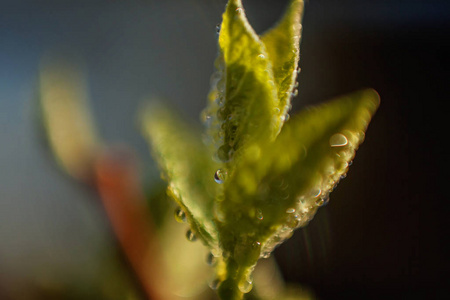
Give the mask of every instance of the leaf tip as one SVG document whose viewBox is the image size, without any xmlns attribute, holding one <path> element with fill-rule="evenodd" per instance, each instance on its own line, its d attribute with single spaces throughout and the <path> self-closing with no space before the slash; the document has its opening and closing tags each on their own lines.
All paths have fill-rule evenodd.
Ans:
<svg viewBox="0 0 450 300">
<path fill-rule="evenodd" d="M 362 94 L 362 98 L 366 99 L 367 103 L 367 108 L 371 114 L 372 115 L 374 115 L 380 105 L 380 96 L 378 92 L 374 89 L 372 88 L 369 88 L 362 90 L 363 96 Z"/>
</svg>

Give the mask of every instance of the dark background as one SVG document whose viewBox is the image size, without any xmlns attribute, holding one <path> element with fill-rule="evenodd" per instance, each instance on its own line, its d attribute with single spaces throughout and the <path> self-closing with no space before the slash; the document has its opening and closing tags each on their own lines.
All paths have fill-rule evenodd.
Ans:
<svg viewBox="0 0 450 300">
<path fill-rule="evenodd" d="M 450 3 L 444 0 L 416 1 L 311 0 L 306 3 L 301 48 L 299 96 L 293 101 L 294 110 L 364 87 L 376 88 L 381 97 L 381 105 L 370 126 L 347 177 L 332 194 L 330 204 L 320 210 L 309 226 L 300 230 L 274 253 L 287 280 L 309 286 L 320 299 L 360 298 L 364 299 L 411 298 L 418 295 L 436 299 L 443 292 L 447 271 L 447 188 L 448 171 L 444 164 L 447 113 L 450 23 Z M 205 104 L 216 51 L 215 25 L 219 22 L 226 1 L 215 0 L 155 1 L 49 1 L 0 1 L 0 300 L 13 292 L 13 299 L 23 299 L 13 286 L 48 286 L 50 282 L 77 279 L 89 286 L 96 286 L 104 245 L 111 244 L 107 223 L 92 195 L 57 173 L 40 147 L 33 118 L 33 104 L 39 61 L 47 53 L 61 53 L 84 60 L 88 72 L 92 105 L 102 135 L 106 140 L 132 145 L 145 162 L 145 170 L 151 180 L 159 176 L 134 121 L 140 103 L 154 96 L 166 98 L 197 123 L 199 113 Z M 244 4 L 249 20 L 260 34 L 280 17 L 287 1 L 246 0 Z"/>
</svg>

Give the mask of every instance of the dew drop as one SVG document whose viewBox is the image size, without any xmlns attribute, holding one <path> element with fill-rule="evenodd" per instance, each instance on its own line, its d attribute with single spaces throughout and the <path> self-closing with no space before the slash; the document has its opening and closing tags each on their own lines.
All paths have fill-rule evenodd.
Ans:
<svg viewBox="0 0 450 300">
<path fill-rule="evenodd" d="M 262 221 L 264 218 L 262 211 L 259 209 L 257 209 L 256 214 L 256 216 L 257 220 Z"/>
<path fill-rule="evenodd" d="M 278 115 L 278 113 L 279 115 L 281 111 L 280 110 L 277 106 L 275 109 L 274 107 L 274 114 Z"/>
<path fill-rule="evenodd" d="M 292 105 L 289 103 L 287 103 L 284 108 L 286 112 L 287 111 L 290 111 L 292 109 Z"/>
<path fill-rule="evenodd" d="M 252 243 L 253 250 L 254 249 L 260 250 L 261 244 L 259 241 L 256 241 Z"/>
<path fill-rule="evenodd" d="M 235 12 L 239 15 L 240 15 L 244 12 L 243 8 L 236 8 Z"/>
<path fill-rule="evenodd" d="M 216 26 L 216 33 L 219 34 L 221 29 L 221 25 L 219 22 Z"/>
<path fill-rule="evenodd" d="M 322 192 L 322 190 L 317 188 L 317 189 L 312 190 L 311 194 L 313 195 L 311 196 L 315 198 L 320 196 Z"/>
<path fill-rule="evenodd" d="M 295 213 L 296 209 L 294 208 L 288 208 L 286 211 L 286 213 L 290 214 Z"/>
<path fill-rule="evenodd" d="M 174 215 L 177 222 L 181 223 L 185 223 L 186 221 L 186 215 L 184 211 L 179 207 L 177 207 L 174 212 Z"/>
<path fill-rule="evenodd" d="M 214 179 L 216 183 L 221 184 L 223 183 L 226 177 L 227 173 L 227 172 L 221 169 L 219 169 L 215 172 L 214 177 Z"/>
<path fill-rule="evenodd" d="M 202 123 L 206 125 L 207 126 L 209 126 L 212 120 L 211 116 L 209 115 L 207 110 L 203 110 L 200 115 Z"/>
<path fill-rule="evenodd" d="M 207 257 L 206 259 L 206 263 L 211 266 L 215 264 L 217 259 L 216 258 L 211 252 L 210 252 Z"/>
<path fill-rule="evenodd" d="M 189 241 L 193 242 L 197 240 L 197 236 L 193 233 L 191 229 L 189 229 L 186 233 L 186 237 Z"/>
<path fill-rule="evenodd" d="M 224 194 L 220 194 L 216 196 L 215 200 L 218 202 L 220 202 L 224 201 L 225 197 Z"/>
<path fill-rule="evenodd" d="M 217 151 L 217 156 L 221 162 L 229 162 L 231 159 L 234 152 L 234 149 L 227 144 L 223 144 Z"/>
<path fill-rule="evenodd" d="M 220 205 L 214 205 L 213 212 L 214 210 L 214 215 L 218 221 L 223 222 L 225 222 L 226 218 L 226 216 L 223 210 L 222 210 Z M 222 196 L 219 198 L 217 198 L 217 202 L 218 200 L 219 202 L 224 200 L 224 197 Z"/>
<path fill-rule="evenodd" d="M 305 201 L 305 196 L 300 196 L 297 198 L 297 202 L 298 204 L 306 202 Z"/>
<path fill-rule="evenodd" d="M 253 285 L 252 281 L 249 281 L 249 279 L 247 279 L 240 282 L 239 281 L 238 287 L 241 292 L 245 294 L 245 293 L 249 293 L 252 289 Z"/>
<path fill-rule="evenodd" d="M 339 147 L 346 146 L 348 143 L 348 139 L 343 134 L 339 133 L 332 135 L 329 141 L 330 146 L 333 147 Z"/>
<path fill-rule="evenodd" d="M 287 227 L 291 229 L 294 229 L 298 227 L 300 223 L 300 216 L 297 214 L 291 214 L 288 218 L 286 224 Z"/>
<path fill-rule="evenodd" d="M 213 290 L 217 290 L 220 286 L 220 284 L 223 282 L 219 279 L 215 279 L 213 280 L 209 283 L 209 287 Z"/>
<path fill-rule="evenodd" d="M 264 54 L 259 54 L 258 57 L 260 59 L 264 59 L 265 58 Z"/>
<path fill-rule="evenodd" d="M 327 205 L 329 202 L 329 196 L 325 196 L 320 198 L 315 201 L 316 206 L 321 207 Z"/>
<path fill-rule="evenodd" d="M 286 183 L 284 179 L 282 179 L 278 181 L 277 186 L 278 187 L 282 190 L 284 191 L 288 189 L 289 187 L 288 183 Z"/>
<path fill-rule="evenodd" d="M 324 203 L 324 199 L 322 198 L 320 198 L 315 201 L 316 206 L 320 206 L 319 207 L 323 205 Z"/>
<path fill-rule="evenodd" d="M 292 93 L 292 96 L 295 97 L 298 95 L 298 89 L 295 88 Z"/>
</svg>

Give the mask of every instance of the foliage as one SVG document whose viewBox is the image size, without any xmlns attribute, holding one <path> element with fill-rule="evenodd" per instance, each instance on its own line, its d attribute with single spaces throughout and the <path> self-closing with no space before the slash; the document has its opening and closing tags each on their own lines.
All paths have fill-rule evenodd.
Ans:
<svg viewBox="0 0 450 300">
<path fill-rule="evenodd" d="M 255 280 L 263 284 L 253 290 L 253 271 L 260 258 L 268 258 L 276 246 L 291 236 L 294 230 L 308 224 L 320 207 L 328 203 L 330 194 L 347 171 L 357 149 L 363 140 L 368 125 L 379 104 L 378 94 L 369 88 L 305 110 L 290 118 L 291 99 L 297 95 L 297 81 L 303 0 L 291 0 L 285 14 L 277 25 L 259 37 L 248 22 L 240 0 L 229 0 L 219 32 L 217 58 L 207 105 L 201 116 L 206 129 L 204 133 L 185 121 L 172 109 L 157 101 L 145 107 L 140 114 L 142 132 L 148 140 L 167 184 L 167 195 L 176 202 L 175 219 L 191 227 L 185 235 L 189 241 L 200 240 L 209 251 L 208 263 L 214 266 L 215 277 L 209 284 L 223 299 L 304 299 L 310 296 L 308 292 L 281 287 L 280 281 L 263 275 L 275 272 L 273 265 L 256 274 Z M 65 64 L 46 64 L 40 75 L 40 111 L 50 149 L 62 169 L 73 177 L 96 188 L 122 249 L 147 296 L 156 299 L 181 299 L 173 294 L 199 298 L 209 268 L 203 263 L 205 248 L 180 239 L 182 227 L 167 221 L 168 202 L 166 194 L 154 189 L 148 200 L 150 211 L 143 207 L 143 191 L 139 184 L 136 167 L 123 152 L 112 151 L 98 135 L 90 116 L 81 74 Z M 273 287 L 272 291 L 264 290 L 269 281 Z"/>
<path fill-rule="evenodd" d="M 186 237 L 191 240 L 200 239 L 210 250 L 216 261 L 216 279 L 212 285 L 223 299 L 242 299 L 252 288 L 252 272 L 259 258 L 268 257 L 275 247 L 291 236 L 294 229 L 307 225 L 319 207 L 328 202 L 330 193 L 345 174 L 357 148 L 363 140 L 366 128 L 379 103 L 378 93 L 370 89 L 360 91 L 301 112 L 292 118 L 288 116 L 291 98 L 297 94 L 296 82 L 303 1 L 292 0 L 282 20 L 272 29 L 261 36 L 257 35 L 249 24 L 240 0 L 230 0 L 224 13 L 218 40 L 219 52 L 215 65 L 217 70 L 213 75 L 213 83 L 208 98 L 208 105 L 202 114 L 206 129 L 204 137 L 170 110 L 160 104 L 149 106 L 141 115 L 143 132 L 151 143 L 153 153 L 168 183 L 168 192 L 180 207 L 177 213 L 179 219 L 187 221 L 191 228 Z"/>
</svg>

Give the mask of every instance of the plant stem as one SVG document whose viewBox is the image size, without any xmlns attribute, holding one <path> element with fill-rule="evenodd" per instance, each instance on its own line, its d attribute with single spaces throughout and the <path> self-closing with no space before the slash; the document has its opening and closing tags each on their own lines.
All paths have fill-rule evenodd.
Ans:
<svg viewBox="0 0 450 300">
<path fill-rule="evenodd" d="M 221 300 L 242 300 L 244 295 L 239 289 L 236 280 L 231 278 L 229 278 L 222 282 L 218 290 L 218 294 Z"/>
<path fill-rule="evenodd" d="M 225 300 L 239 300 L 243 299 L 244 295 L 238 288 L 238 284 L 241 279 L 242 275 L 239 269 L 241 269 L 233 257 L 229 257 L 227 263 L 227 278 L 223 281 L 219 287 L 218 292 L 220 299 Z"/>
</svg>

